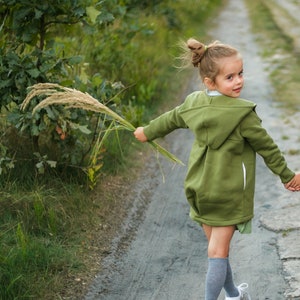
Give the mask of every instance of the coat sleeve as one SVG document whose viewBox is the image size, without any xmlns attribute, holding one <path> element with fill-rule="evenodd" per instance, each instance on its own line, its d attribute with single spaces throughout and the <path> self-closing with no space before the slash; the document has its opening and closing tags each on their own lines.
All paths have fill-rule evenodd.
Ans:
<svg viewBox="0 0 300 300">
<path fill-rule="evenodd" d="M 180 106 L 177 106 L 176 108 L 163 114 L 151 121 L 150 121 L 149 125 L 145 126 L 144 129 L 144 133 L 146 136 L 148 140 L 153 140 L 157 138 L 162 137 L 166 135 L 176 129 L 181 128 L 187 128 L 187 126 L 180 114 Z"/>
<path fill-rule="evenodd" d="M 266 165 L 274 174 L 278 175 L 283 183 L 289 182 L 296 174 L 287 167 L 287 163 L 279 148 L 275 143 L 271 137 L 267 132 L 261 125 L 261 121 L 255 112 L 253 110 L 241 123 L 241 132 L 244 138 L 246 138 L 249 143 L 255 152 L 259 154 L 263 158 Z"/>
</svg>

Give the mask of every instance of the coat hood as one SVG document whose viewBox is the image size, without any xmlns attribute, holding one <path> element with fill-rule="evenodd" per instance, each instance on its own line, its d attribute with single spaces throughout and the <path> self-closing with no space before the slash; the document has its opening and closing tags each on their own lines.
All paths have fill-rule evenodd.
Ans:
<svg viewBox="0 0 300 300">
<path fill-rule="evenodd" d="M 252 102 L 239 98 L 232 98 L 225 96 L 209 96 L 204 92 L 197 92 L 190 94 L 181 108 L 180 114 L 190 129 L 195 133 L 198 143 L 206 145 L 213 149 L 218 149 L 228 138 L 234 130 L 246 116 L 254 110 L 255 110 L 256 104 Z"/>
</svg>

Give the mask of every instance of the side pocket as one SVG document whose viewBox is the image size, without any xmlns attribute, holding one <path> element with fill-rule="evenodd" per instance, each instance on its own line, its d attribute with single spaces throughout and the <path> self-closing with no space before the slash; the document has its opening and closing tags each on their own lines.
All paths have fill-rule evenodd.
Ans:
<svg viewBox="0 0 300 300">
<path fill-rule="evenodd" d="M 245 191 L 246 187 L 246 179 L 247 175 L 246 172 L 246 168 L 243 162 L 242 162 L 243 176 L 244 184 L 243 188 Z"/>
</svg>

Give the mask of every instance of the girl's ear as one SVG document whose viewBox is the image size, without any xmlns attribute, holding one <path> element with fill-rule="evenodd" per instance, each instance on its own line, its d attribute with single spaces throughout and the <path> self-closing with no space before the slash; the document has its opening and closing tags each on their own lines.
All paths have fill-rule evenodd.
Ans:
<svg viewBox="0 0 300 300">
<path fill-rule="evenodd" d="M 215 83 L 212 81 L 213 80 L 207 77 L 205 77 L 203 83 L 204 81 L 204 85 L 210 90 L 214 90 L 215 88 Z"/>
</svg>

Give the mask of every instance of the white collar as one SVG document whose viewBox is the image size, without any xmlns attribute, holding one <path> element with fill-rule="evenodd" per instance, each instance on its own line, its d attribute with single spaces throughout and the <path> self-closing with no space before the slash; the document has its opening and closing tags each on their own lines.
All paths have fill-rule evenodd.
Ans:
<svg viewBox="0 0 300 300">
<path fill-rule="evenodd" d="M 207 95 L 210 96 L 221 96 L 222 94 L 216 90 L 209 90 L 207 89 L 205 90 Z"/>
</svg>

